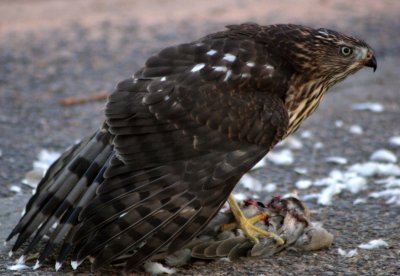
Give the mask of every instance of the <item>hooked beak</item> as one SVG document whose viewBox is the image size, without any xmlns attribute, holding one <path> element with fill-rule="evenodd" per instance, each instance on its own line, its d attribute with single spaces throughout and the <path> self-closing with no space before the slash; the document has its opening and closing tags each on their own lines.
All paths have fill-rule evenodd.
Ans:
<svg viewBox="0 0 400 276">
<path fill-rule="evenodd" d="M 368 67 L 369 67 L 373 68 L 374 72 L 376 71 L 377 67 L 377 63 L 376 59 L 374 55 L 372 55 L 372 57 L 367 60 L 364 65 Z"/>
</svg>

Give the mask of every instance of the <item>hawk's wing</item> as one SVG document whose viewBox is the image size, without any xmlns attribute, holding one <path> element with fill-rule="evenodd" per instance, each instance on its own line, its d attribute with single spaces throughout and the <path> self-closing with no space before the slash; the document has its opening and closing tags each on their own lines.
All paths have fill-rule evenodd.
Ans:
<svg viewBox="0 0 400 276">
<path fill-rule="evenodd" d="M 285 134 L 288 118 L 282 99 L 282 94 L 286 88 L 286 76 L 272 67 L 277 65 L 267 58 L 262 46 L 248 40 L 237 40 L 224 38 L 214 39 L 207 38 L 201 42 L 181 45 L 165 49 L 147 61 L 146 66 L 133 77 L 120 83 L 107 104 L 106 113 L 109 130 L 114 136 L 113 142 L 116 154 L 105 174 L 105 179 L 99 188 L 96 198 L 81 214 L 82 224 L 75 237 L 77 251 L 75 257 L 79 261 L 88 256 L 95 257 L 93 267 L 103 266 L 127 254 L 133 255 L 127 260 L 126 269 L 131 269 L 161 249 L 177 250 L 199 233 L 220 208 L 241 176 L 253 166 Z"/>
</svg>

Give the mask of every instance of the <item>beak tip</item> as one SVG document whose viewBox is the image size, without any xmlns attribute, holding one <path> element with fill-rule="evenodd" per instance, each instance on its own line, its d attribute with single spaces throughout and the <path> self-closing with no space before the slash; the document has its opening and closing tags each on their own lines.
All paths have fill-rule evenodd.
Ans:
<svg viewBox="0 0 400 276">
<path fill-rule="evenodd" d="M 371 56 L 373 57 L 371 58 L 366 62 L 365 66 L 373 68 L 374 73 L 375 72 L 377 68 L 377 62 L 375 56 Z"/>
</svg>

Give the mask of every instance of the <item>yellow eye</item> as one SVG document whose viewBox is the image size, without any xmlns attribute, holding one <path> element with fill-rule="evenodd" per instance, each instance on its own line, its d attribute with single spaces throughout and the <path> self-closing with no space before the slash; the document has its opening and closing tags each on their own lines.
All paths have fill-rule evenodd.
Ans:
<svg viewBox="0 0 400 276">
<path fill-rule="evenodd" d="M 341 46 L 340 49 L 340 53 L 344 56 L 346 57 L 347 56 L 351 55 L 353 51 L 352 48 L 351 48 L 347 46 Z"/>
</svg>

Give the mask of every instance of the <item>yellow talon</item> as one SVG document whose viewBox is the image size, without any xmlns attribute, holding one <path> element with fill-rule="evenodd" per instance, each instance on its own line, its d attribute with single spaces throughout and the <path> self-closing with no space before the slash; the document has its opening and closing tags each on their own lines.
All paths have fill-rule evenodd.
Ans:
<svg viewBox="0 0 400 276">
<path fill-rule="evenodd" d="M 238 225 L 244 232 L 247 237 L 252 240 L 256 243 L 260 243 L 257 237 L 259 235 L 275 239 L 278 245 L 284 245 L 284 240 L 280 237 L 274 233 L 261 229 L 253 225 L 255 223 L 261 220 L 265 220 L 267 217 L 267 215 L 263 213 L 257 215 L 250 218 L 246 218 L 236 201 L 233 195 L 234 194 L 230 194 L 228 198 L 228 203 L 237 222 L 224 225 L 222 227 L 223 230 L 231 230 L 235 229 Z"/>
</svg>

